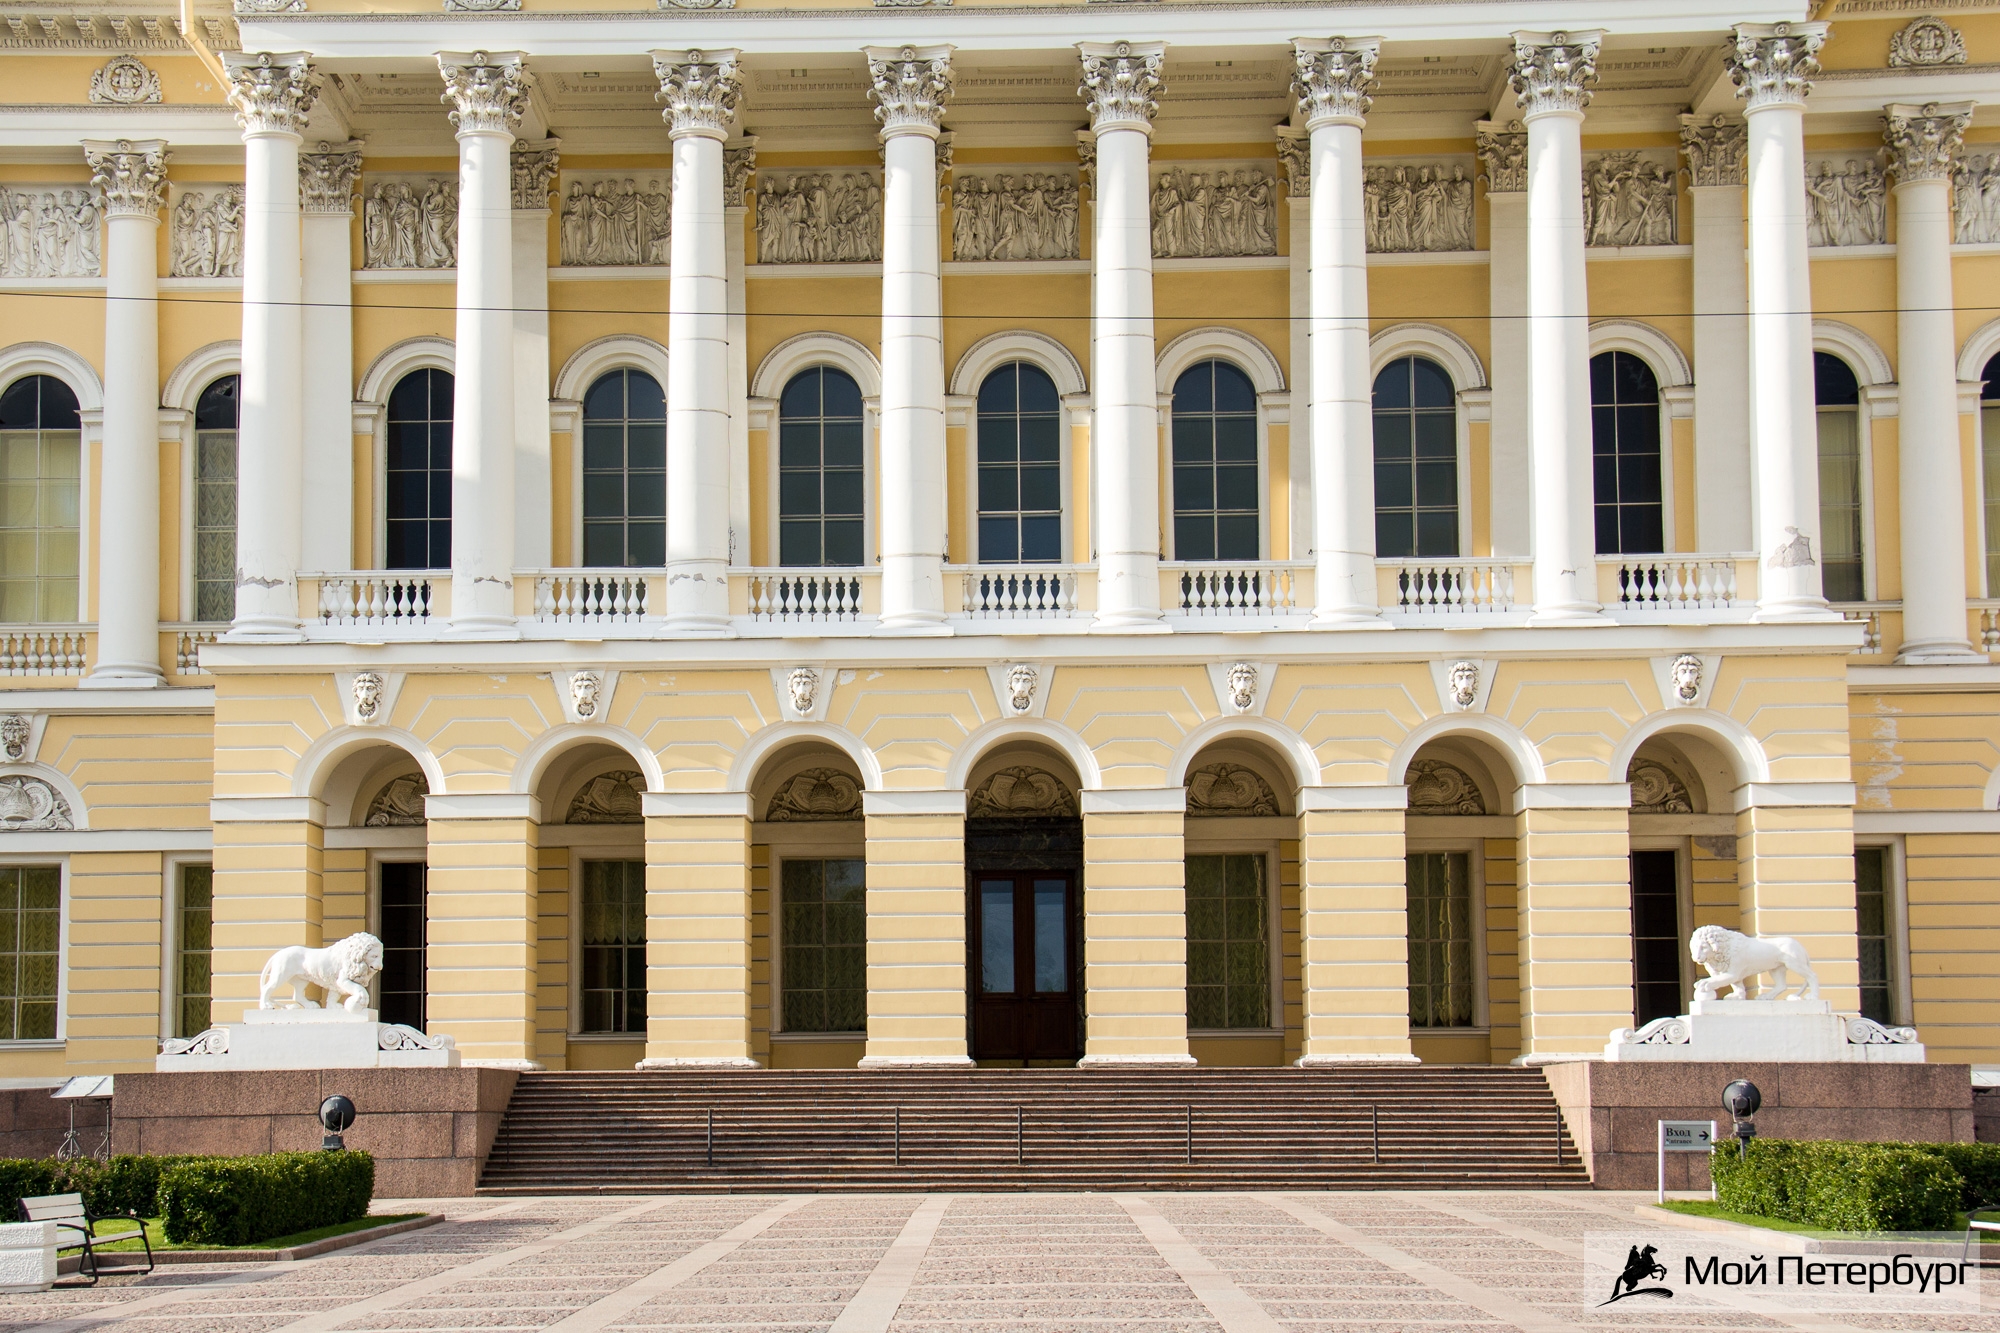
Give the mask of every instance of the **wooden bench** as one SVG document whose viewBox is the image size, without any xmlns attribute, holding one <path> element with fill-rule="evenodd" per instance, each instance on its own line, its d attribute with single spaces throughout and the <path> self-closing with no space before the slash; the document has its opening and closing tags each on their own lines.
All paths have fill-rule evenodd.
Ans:
<svg viewBox="0 0 2000 1333">
<path fill-rule="evenodd" d="M 82 1250 L 79 1272 L 88 1277 L 90 1285 L 95 1285 L 101 1272 L 96 1246 L 134 1238 L 142 1239 L 146 1262 L 144 1272 L 151 1273 L 155 1267 L 143 1221 L 134 1213 L 113 1214 L 100 1217 L 86 1213 L 80 1192 L 20 1199 L 19 1204 L 20 1219 L 29 1222 L 54 1222 L 58 1229 L 58 1253 L 68 1250 Z M 112 1234 L 96 1232 L 97 1226 L 106 1222 L 135 1223 L 133 1228 Z M 117 1265 L 122 1271 L 127 1265 Z"/>
</svg>

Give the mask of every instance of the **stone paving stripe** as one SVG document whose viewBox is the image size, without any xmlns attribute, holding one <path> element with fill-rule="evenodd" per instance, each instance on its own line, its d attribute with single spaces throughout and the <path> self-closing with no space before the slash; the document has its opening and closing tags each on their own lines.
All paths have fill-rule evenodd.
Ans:
<svg viewBox="0 0 2000 1333">
<path fill-rule="evenodd" d="M 1333 1219 L 1304 1204 L 1278 1194 L 1258 1192 L 1252 1196 L 1388 1268 L 1401 1273 L 1509 1323 L 1526 1333 L 1584 1333 L 1580 1326 L 1552 1316 L 1518 1298 L 1487 1287 L 1372 1238 L 1360 1230 Z"/>
<path fill-rule="evenodd" d="M 595 1333 L 619 1321 L 657 1295 L 674 1288 L 750 1241 L 782 1219 L 813 1201 L 811 1196 L 794 1196 L 738 1226 L 721 1237 L 607 1295 L 550 1326 L 543 1333 Z"/>
<path fill-rule="evenodd" d="M 943 1217 L 952 1202 L 952 1195 L 927 1196 L 905 1223 L 901 1231 L 830 1328 L 829 1333 L 886 1333 L 908 1292 L 918 1268 L 931 1245 Z"/>
<path fill-rule="evenodd" d="M 516 1262 L 557 1249 L 565 1243 L 607 1230 L 631 1219 L 665 1207 L 674 1200 L 659 1197 L 600 1219 L 575 1226 L 546 1238 L 474 1260 L 422 1279 L 414 1280 L 368 1298 L 315 1313 L 272 1330 L 267 1333 L 325 1333 L 353 1319 L 401 1306 L 469 1279 L 483 1276 Z"/>
<path fill-rule="evenodd" d="M 1188 1241 L 1173 1224 L 1144 1199 L 1134 1195 L 1116 1195 L 1115 1200 L 1128 1215 L 1151 1246 L 1202 1303 L 1226 1333 L 1284 1333 L 1281 1325 L 1254 1299 Z"/>
</svg>

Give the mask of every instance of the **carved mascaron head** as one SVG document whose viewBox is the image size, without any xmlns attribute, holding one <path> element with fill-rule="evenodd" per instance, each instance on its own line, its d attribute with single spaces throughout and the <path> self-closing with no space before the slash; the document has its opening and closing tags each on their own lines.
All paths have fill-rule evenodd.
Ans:
<svg viewBox="0 0 2000 1333">
<path fill-rule="evenodd" d="M 1015 713 L 1024 713 L 1031 707 L 1038 682 L 1038 673 L 1034 667 L 1026 664 L 1017 664 L 1010 671 L 1008 681 L 1009 705 Z"/>
<path fill-rule="evenodd" d="M 819 678 L 817 672 L 808 667 L 797 667 L 791 671 L 787 679 L 787 686 L 792 706 L 796 714 L 805 715 L 812 711 Z"/>
<path fill-rule="evenodd" d="M 1451 666 L 1448 677 L 1449 691 L 1452 703 L 1461 708 L 1470 708 L 1476 700 L 1479 677 L 1478 664 L 1462 659 Z"/>
<path fill-rule="evenodd" d="M 1703 664 L 1700 657 L 1691 653 L 1684 653 L 1675 658 L 1671 669 L 1675 695 L 1681 702 L 1690 703 L 1699 698 Z"/>
<path fill-rule="evenodd" d="M 587 721 L 593 719 L 598 713 L 603 680 L 596 672 L 582 671 L 573 674 L 570 679 L 570 690 L 574 712 L 579 719 Z"/>
<path fill-rule="evenodd" d="M 17 760 L 24 758 L 31 733 L 31 724 L 26 716 L 19 714 L 10 714 L 0 719 L 0 746 L 8 759 Z"/>
<path fill-rule="evenodd" d="M 352 684 L 356 717 L 364 721 L 374 720 L 379 712 L 384 684 L 383 676 L 373 671 L 356 674 Z"/>
<path fill-rule="evenodd" d="M 1258 679 L 1256 667 L 1246 662 L 1238 662 L 1231 667 L 1227 678 L 1228 692 L 1232 706 L 1240 712 L 1247 711 L 1255 701 Z"/>
</svg>

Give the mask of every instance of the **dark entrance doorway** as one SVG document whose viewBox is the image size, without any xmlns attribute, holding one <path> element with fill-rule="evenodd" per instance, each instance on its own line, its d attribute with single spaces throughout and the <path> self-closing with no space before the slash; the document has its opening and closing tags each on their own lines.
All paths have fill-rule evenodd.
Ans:
<svg viewBox="0 0 2000 1333">
<path fill-rule="evenodd" d="M 425 896 L 426 865 L 422 862 L 385 862 L 380 865 L 380 938 L 383 944 L 383 964 L 378 983 L 378 1004 L 381 1022 L 403 1024 L 424 1032 L 426 1021 L 426 975 L 427 915 Z"/>
<path fill-rule="evenodd" d="M 1072 818 L 968 819 L 967 830 L 968 893 L 967 898 L 968 975 L 971 1055 L 980 1061 L 1068 1062 L 1080 1055 L 1082 1030 L 1081 823 Z"/>
<path fill-rule="evenodd" d="M 1642 850 L 1631 852 L 1632 918 L 1635 1007 L 1635 1020 L 1640 1026 L 1659 1018 L 1683 1014 L 1681 960 L 1683 934 L 1680 928 L 1677 854 L 1671 850 Z"/>
</svg>

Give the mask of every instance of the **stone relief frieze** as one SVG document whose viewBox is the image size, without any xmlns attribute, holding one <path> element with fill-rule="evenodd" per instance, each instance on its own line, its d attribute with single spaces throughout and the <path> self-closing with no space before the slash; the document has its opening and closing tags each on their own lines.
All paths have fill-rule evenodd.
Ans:
<svg viewBox="0 0 2000 1333">
<path fill-rule="evenodd" d="M 365 189 L 363 207 L 363 267 L 369 269 L 439 269 L 456 267 L 458 194 L 456 178 L 447 176 L 423 176 L 372 180 Z"/>
<path fill-rule="evenodd" d="M 564 821 L 572 825 L 637 824 L 644 822 L 640 792 L 644 786 L 643 776 L 635 770 L 615 770 L 599 775 L 588 782 L 575 794 Z"/>
<path fill-rule="evenodd" d="M 1277 187 L 1271 172 L 1245 169 L 1189 172 L 1175 167 L 1157 176 L 1151 199 L 1153 251 L 1156 258 L 1194 258 L 1275 255 L 1274 203 Z"/>
<path fill-rule="evenodd" d="M 775 264 L 881 261 L 883 189 L 873 173 L 796 173 L 787 178 L 760 171 L 757 193 L 758 263 Z"/>
<path fill-rule="evenodd" d="M 1408 808 L 1411 813 L 1434 816 L 1453 815 L 1482 815 L 1487 813 L 1482 793 L 1469 775 L 1456 766 L 1440 760 L 1419 758 L 1411 762 L 1407 774 Z"/>
<path fill-rule="evenodd" d="M 1883 167 L 1873 159 L 1848 158 L 1841 161 L 1824 158 L 1808 164 L 1806 179 L 1809 245 L 1813 248 L 1886 244 L 1886 181 Z"/>
<path fill-rule="evenodd" d="M 1472 251 L 1474 182 L 1462 163 L 1380 164 L 1364 168 L 1364 216 L 1367 250 L 1376 253 Z"/>
<path fill-rule="evenodd" d="M 1962 158 L 1955 166 L 1952 179 L 1954 210 L 1954 241 L 1959 244 L 2000 242 L 2000 155 L 1973 155 Z"/>
<path fill-rule="evenodd" d="M 244 187 L 230 185 L 212 188 L 176 190 L 177 198 L 170 212 L 169 275 L 180 277 L 242 277 L 243 253 Z"/>
<path fill-rule="evenodd" d="M 988 778 L 968 799 L 967 818 L 1056 817 L 1076 817 L 1078 809 L 1076 799 L 1067 785 L 1046 771 L 1028 766 L 1019 766 L 1000 770 Z"/>
<path fill-rule="evenodd" d="M 389 782 L 372 800 L 364 818 L 364 827 L 393 827 L 420 826 L 425 823 L 425 799 L 428 794 L 427 778 L 420 772 L 398 777 Z"/>
<path fill-rule="evenodd" d="M 864 817 L 860 784 L 850 774 L 834 768 L 815 768 L 799 773 L 784 784 L 770 799 L 765 817 L 767 822 L 812 822 L 860 820 Z"/>
<path fill-rule="evenodd" d="M 27 775 L 0 776 L 0 830 L 21 831 L 61 831 L 74 829 L 74 816 L 65 798 L 47 780 Z"/>
<path fill-rule="evenodd" d="M 664 176 L 637 177 L 611 173 L 584 175 L 565 172 L 560 204 L 560 253 L 563 266 L 666 265 L 670 264 L 671 182 Z"/>
<path fill-rule="evenodd" d="M 1636 150 L 1603 152 L 1586 166 L 1584 186 L 1587 245 L 1616 247 L 1670 245 L 1677 243 L 1678 223 L 1676 172 L 1673 163 L 1651 159 Z"/>
<path fill-rule="evenodd" d="M 1079 196 L 1076 178 L 1068 174 L 1031 173 L 978 176 L 959 175 L 953 188 L 952 254 L 955 260 L 1009 261 L 1075 259 L 1079 254 Z"/>
<path fill-rule="evenodd" d="M 1244 766 L 1217 762 L 1194 771 L 1187 778 L 1187 812 L 1188 817 L 1271 816 L 1281 814 L 1273 788 L 1260 774 Z"/>
<path fill-rule="evenodd" d="M 4 274 L 9 277 L 45 277 L 98 276 L 101 270 L 101 236 L 102 204 L 96 192 L 88 186 L 27 186 L 14 189 L 0 189 L 0 221 L 4 221 Z"/>
</svg>

